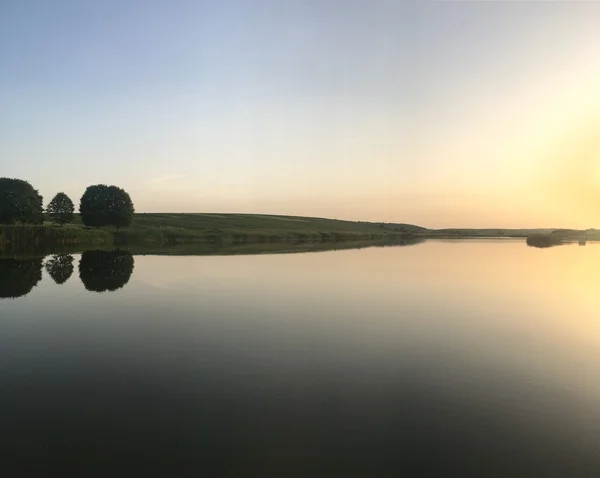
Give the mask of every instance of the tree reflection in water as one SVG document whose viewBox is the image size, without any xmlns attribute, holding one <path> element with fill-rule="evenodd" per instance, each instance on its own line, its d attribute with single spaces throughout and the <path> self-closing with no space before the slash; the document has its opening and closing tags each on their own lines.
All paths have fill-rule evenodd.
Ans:
<svg viewBox="0 0 600 478">
<path fill-rule="evenodd" d="M 46 262 L 45 266 L 48 273 L 58 285 L 64 284 L 71 276 L 74 270 L 74 264 L 73 266 L 74 258 L 68 254 L 60 254 L 58 255 L 54 255 L 49 259 Z"/>
<path fill-rule="evenodd" d="M 21 297 L 29 294 L 42 278 L 43 258 L 23 259 L 5 258 L 7 259 L 0 259 L 0 299 Z"/>
<path fill-rule="evenodd" d="M 95 292 L 115 291 L 123 287 L 128 283 L 134 268 L 134 259 L 131 253 L 119 250 L 113 251 L 97 251 L 87 251 L 82 254 L 79 264 L 79 275 L 82 282 L 87 290 Z"/>
</svg>

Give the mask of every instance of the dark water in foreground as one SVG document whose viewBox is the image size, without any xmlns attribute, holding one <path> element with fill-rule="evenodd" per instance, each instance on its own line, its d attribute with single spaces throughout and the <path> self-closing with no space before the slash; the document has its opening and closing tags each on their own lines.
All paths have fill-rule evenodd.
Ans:
<svg viewBox="0 0 600 478">
<path fill-rule="evenodd" d="M 568 246 L 543 250 L 528 248 L 523 241 L 429 242 L 415 246 L 284 255 L 181 257 L 85 254 L 24 261 L 0 260 L 0 297 L 17 297 L 0 299 L 0 477 L 78 476 L 239 477 L 596 477 L 600 470 L 600 245 Z"/>
</svg>

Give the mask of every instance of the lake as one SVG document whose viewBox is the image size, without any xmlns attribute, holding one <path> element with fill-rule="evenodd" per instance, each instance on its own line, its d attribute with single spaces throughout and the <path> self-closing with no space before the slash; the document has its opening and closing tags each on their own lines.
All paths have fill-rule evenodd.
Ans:
<svg viewBox="0 0 600 478">
<path fill-rule="evenodd" d="M 417 245 L 291 254 L 216 256 L 167 256 L 98 252 L 24 260 L 0 259 L 0 433 L 0 476 L 13 477 L 133 477 L 423 477 L 591 477 L 600 474 L 600 244 L 542 249 L 528 248 L 523 240 L 470 240 L 466 241 L 427 241 Z"/>
</svg>

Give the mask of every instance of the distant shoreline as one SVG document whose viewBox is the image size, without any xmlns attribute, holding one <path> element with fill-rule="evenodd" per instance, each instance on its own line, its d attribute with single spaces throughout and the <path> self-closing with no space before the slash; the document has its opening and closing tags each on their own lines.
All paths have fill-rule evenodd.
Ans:
<svg viewBox="0 0 600 478">
<path fill-rule="evenodd" d="M 41 226 L 23 225 L 0 225 L 0 247 L 20 245 L 27 246 L 42 245 L 146 245 L 153 246 L 185 244 L 209 244 L 236 245 L 270 243 L 319 243 L 363 241 L 416 241 L 428 239 L 518 238 L 556 245 L 563 242 L 580 240 L 600 240 L 600 231 L 591 229 L 586 231 L 566 229 L 486 229 L 462 228 L 430 229 L 410 224 L 354 221 L 296 216 L 286 216 L 255 214 L 182 213 L 176 214 L 153 213 L 136 213 L 131 227 L 117 229 L 113 227 L 90 228 L 83 225 L 78 214 L 73 223 L 61 227 L 48 222 Z"/>
</svg>

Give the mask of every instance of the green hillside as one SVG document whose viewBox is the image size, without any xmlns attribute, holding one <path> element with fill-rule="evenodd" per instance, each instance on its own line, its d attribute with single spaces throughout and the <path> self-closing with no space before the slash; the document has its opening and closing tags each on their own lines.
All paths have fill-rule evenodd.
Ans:
<svg viewBox="0 0 600 478">
<path fill-rule="evenodd" d="M 297 231 L 317 233 L 324 232 L 335 232 L 380 233 L 382 230 L 411 233 L 426 231 L 427 229 L 413 225 L 348 221 L 342 220 L 308 217 L 270 215 L 248 214 L 221 214 L 211 213 L 179 214 L 143 213 L 135 215 L 134 223 L 136 227 L 160 227 L 183 228 L 194 230 L 249 231 Z"/>
<path fill-rule="evenodd" d="M 202 241 L 241 242 L 315 241 L 336 241 L 382 239 L 404 237 L 425 233 L 428 229 L 408 224 L 363 222 L 307 217 L 249 214 L 185 213 L 136 213 L 132 226 L 118 231 L 112 228 L 105 228 L 114 234 L 116 242 L 166 242 L 177 243 Z M 80 217 L 76 216 L 74 224 L 67 227 L 82 227 Z"/>
</svg>

